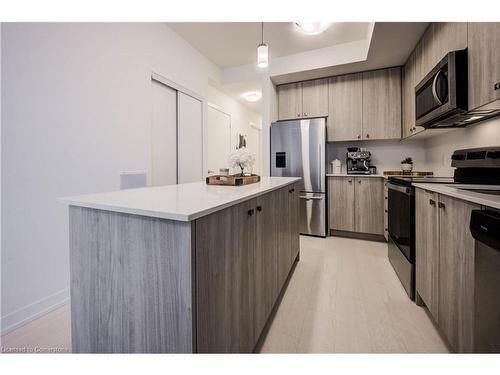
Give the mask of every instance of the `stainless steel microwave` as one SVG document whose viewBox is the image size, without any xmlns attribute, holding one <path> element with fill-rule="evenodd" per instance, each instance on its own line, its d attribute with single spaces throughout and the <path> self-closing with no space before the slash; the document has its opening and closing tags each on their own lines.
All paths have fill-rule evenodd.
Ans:
<svg viewBox="0 0 500 375">
<path fill-rule="evenodd" d="M 467 120 L 464 116 L 468 110 L 468 83 L 467 50 L 459 50 L 450 52 L 433 68 L 415 88 L 415 103 L 416 125 L 426 128 L 440 128 L 447 127 L 464 126 L 468 124 Z"/>
</svg>

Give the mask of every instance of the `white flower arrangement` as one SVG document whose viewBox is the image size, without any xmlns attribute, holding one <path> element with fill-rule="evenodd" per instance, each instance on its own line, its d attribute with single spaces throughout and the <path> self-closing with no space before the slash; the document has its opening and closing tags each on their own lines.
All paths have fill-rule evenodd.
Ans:
<svg viewBox="0 0 500 375">
<path fill-rule="evenodd" d="M 242 177 L 244 174 L 244 168 L 251 168 L 254 164 L 256 159 L 254 154 L 250 152 L 244 147 L 242 147 L 233 152 L 229 155 L 228 162 L 231 168 L 240 168 Z"/>
</svg>

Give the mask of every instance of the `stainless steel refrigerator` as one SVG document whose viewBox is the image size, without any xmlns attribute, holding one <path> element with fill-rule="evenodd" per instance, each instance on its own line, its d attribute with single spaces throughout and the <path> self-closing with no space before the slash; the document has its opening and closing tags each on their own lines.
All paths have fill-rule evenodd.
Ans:
<svg viewBox="0 0 500 375">
<path fill-rule="evenodd" d="M 300 230 L 302 234 L 326 237 L 326 225 L 325 146 L 326 123 L 324 117 L 306 120 L 283 121 L 272 123 L 271 128 L 271 176 L 292 177 L 301 177 L 300 190 Z"/>
</svg>

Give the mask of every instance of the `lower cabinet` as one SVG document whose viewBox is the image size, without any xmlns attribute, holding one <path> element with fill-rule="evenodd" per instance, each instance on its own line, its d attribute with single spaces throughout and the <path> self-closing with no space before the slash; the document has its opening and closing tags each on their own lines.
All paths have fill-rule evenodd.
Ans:
<svg viewBox="0 0 500 375">
<path fill-rule="evenodd" d="M 345 231 L 354 231 L 355 226 L 354 217 L 354 207 L 355 203 L 354 198 L 354 177 L 329 177 L 328 180 L 329 215 L 329 228 L 334 230 Z"/>
<path fill-rule="evenodd" d="M 329 177 L 328 184 L 329 208 L 329 228 L 332 230 L 356 232 L 371 234 L 384 235 L 384 190 L 383 179 L 378 177 L 336 177 Z"/>
<path fill-rule="evenodd" d="M 196 291 L 197 351 L 203 353 L 248 353 L 253 351 L 297 256 L 299 249 L 298 206 L 298 192 L 292 184 L 286 187 L 214 213 L 196 220 Z"/>
<path fill-rule="evenodd" d="M 416 213 L 415 217 L 416 249 L 416 289 L 420 297 L 425 303 L 432 316 L 437 320 L 438 314 L 439 262 L 439 222 L 438 199 L 439 194 L 420 189 L 416 189 L 415 200 Z"/>
<path fill-rule="evenodd" d="M 471 211 L 480 207 L 474 204 L 450 197 L 416 188 L 416 287 L 418 295 L 428 308 L 432 316 L 454 351 L 464 353 L 473 351 L 474 279 L 474 241 L 470 233 L 469 226 Z"/>
</svg>

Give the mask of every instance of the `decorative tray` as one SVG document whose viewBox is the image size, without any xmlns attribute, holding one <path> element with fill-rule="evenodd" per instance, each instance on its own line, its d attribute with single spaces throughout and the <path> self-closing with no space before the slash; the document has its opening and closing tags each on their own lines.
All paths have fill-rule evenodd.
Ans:
<svg viewBox="0 0 500 375">
<path fill-rule="evenodd" d="M 258 175 L 241 176 L 239 173 L 234 175 L 215 175 L 206 177 L 206 184 L 211 185 L 218 185 L 239 186 L 249 184 L 256 183 L 260 181 L 260 176 Z"/>
</svg>

